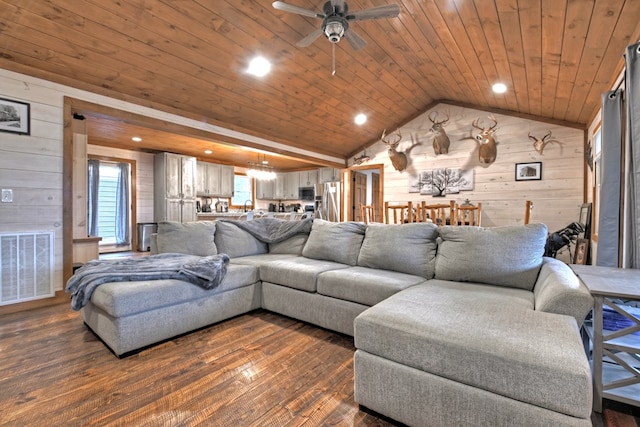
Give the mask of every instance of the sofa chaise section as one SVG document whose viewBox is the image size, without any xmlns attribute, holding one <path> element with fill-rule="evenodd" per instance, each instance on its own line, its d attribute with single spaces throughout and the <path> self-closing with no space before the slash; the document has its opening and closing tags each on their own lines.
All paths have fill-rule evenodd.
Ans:
<svg viewBox="0 0 640 427">
<path fill-rule="evenodd" d="M 207 290 L 182 280 L 155 280 L 136 282 L 116 282 L 104 284 L 96 288 L 89 303 L 82 310 L 83 320 L 103 341 L 116 355 L 121 356 L 144 347 L 256 309 L 261 307 L 261 287 L 257 268 L 249 265 L 229 265 L 225 276 L 220 285 L 214 289 Z"/>
<path fill-rule="evenodd" d="M 553 425 L 590 426 L 592 395 L 590 369 L 578 330 L 593 303 L 588 291 L 567 273 L 568 265 L 541 256 L 547 229 L 542 224 L 523 227 L 442 229 L 434 279 L 395 294 L 362 313 L 355 319 L 355 400 L 364 406 L 409 425 L 510 426 Z"/>
</svg>

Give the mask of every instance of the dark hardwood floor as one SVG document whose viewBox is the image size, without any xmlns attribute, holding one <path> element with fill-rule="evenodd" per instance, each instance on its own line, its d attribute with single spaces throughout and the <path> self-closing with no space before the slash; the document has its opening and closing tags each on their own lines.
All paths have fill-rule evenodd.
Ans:
<svg viewBox="0 0 640 427">
<path fill-rule="evenodd" d="M 178 426 L 394 426 L 389 421 L 359 410 L 353 399 L 353 342 L 351 338 L 265 311 L 256 311 L 151 347 L 127 358 L 118 359 L 84 326 L 78 312 L 72 312 L 67 303 L 54 306 L 0 316 L 0 425 L 17 426 Z M 593 416 L 594 426 L 636 426 L 635 417 L 609 410 L 610 420 L 597 414 Z"/>
</svg>

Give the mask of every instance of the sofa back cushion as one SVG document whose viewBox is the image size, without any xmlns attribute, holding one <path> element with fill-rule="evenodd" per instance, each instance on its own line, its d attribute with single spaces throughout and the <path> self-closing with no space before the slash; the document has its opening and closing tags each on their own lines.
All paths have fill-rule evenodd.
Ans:
<svg viewBox="0 0 640 427">
<path fill-rule="evenodd" d="M 309 236 L 308 234 L 301 233 L 293 236 L 283 241 L 275 243 L 269 243 L 268 248 L 270 254 L 290 254 L 301 255 L 304 247 L 307 241 Z"/>
<path fill-rule="evenodd" d="M 351 222 L 344 222 L 336 223 L 318 219 L 314 219 L 311 232 L 302 252 L 303 256 L 309 258 L 333 261 L 353 266 L 357 263 L 359 252 L 364 238 L 365 230 L 365 225 L 361 223 Z"/>
<path fill-rule="evenodd" d="M 224 221 L 217 221 L 215 237 L 215 242 L 219 253 L 226 253 L 230 258 L 262 254 L 267 253 L 268 249 L 268 245 L 254 237 L 253 235 L 246 231 L 241 229 L 232 223 Z"/>
<path fill-rule="evenodd" d="M 160 221 L 158 225 L 156 240 L 157 249 L 158 253 L 179 253 L 203 256 L 216 255 L 218 251 L 215 243 L 216 225 L 215 221 L 201 221 L 184 223 L 172 221 Z"/>
<path fill-rule="evenodd" d="M 359 266 L 389 270 L 420 276 L 429 279 L 434 278 L 437 245 L 438 229 L 434 224 L 426 223 L 411 223 L 409 224 L 371 224 L 367 226 L 364 240 L 359 255 L 357 263 Z"/>
<path fill-rule="evenodd" d="M 531 224 L 523 226 L 511 226 L 487 228 L 477 227 L 441 227 L 440 232 L 441 240 L 436 258 L 435 279 L 468 282 L 475 282 L 532 290 L 534 286 L 541 267 L 547 235 L 547 227 L 543 224 Z"/>
</svg>

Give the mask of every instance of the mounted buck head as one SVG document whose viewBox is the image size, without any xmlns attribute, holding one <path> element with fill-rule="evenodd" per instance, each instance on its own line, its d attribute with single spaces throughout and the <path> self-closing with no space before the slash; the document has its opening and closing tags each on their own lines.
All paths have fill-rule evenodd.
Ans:
<svg viewBox="0 0 640 427">
<path fill-rule="evenodd" d="M 552 143 L 557 141 L 548 138 L 551 138 L 551 132 L 550 130 L 541 138 L 539 138 L 530 134 L 530 132 L 529 131 L 528 137 L 535 142 L 532 143 L 534 148 L 540 155 L 544 155 L 543 154 L 544 149 L 548 143 Z"/>
<path fill-rule="evenodd" d="M 444 129 L 444 127 L 449 120 L 449 116 L 448 112 L 444 120 L 437 121 L 439 113 L 437 112 L 433 112 L 429 114 L 429 119 L 432 123 L 430 130 L 434 135 L 433 145 L 434 151 L 436 155 L 443 154 L 448 154 L 450 143 L 449 137 L 447 135 Z"/>
<path fill-rule="evenodd" d="M 390 159 L 393 166 L 397 171 L 401 171 L 405 169 L 407 165 L 407 160 L 406 156 L 404 152 L 398 152 L 397 148 L 402 138 L 400 130 L 398 129 L 395 134 L 392 134 L 388 136 L 386 134 L 386 128 L 381 136 L 381 140 L 385 145 Z"/>
<path fill-rule="evenodd" d="M 479 162 L 482 164 L 490 164 L 495 161 L 497 154 L 496 142 L 494 136 L 494 135 L 497 130 L 497 121 L 493 115 L 487 117 L 494 123 L 490 127 L 486 128 L 479 125 L 479 118 L 475 120 L 472 124 L 473 127 L 478 129 L 481 131 L 474 138 L 480 143 L 479 152 Z"/>
</svg>

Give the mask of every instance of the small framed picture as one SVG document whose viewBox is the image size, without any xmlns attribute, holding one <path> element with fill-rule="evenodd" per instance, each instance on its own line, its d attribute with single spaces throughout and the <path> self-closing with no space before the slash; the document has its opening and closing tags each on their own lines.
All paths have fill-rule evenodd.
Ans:
<svg viewBox="0 0 640 427">
<path fill-rule="evenodd" d="M 0 98 L 0 131 L 28 135 L 30 135 L 30 104 L 12 100 Z"/>
<path fill-rule="evenodd" d="M 576 247 L 575 249 L 573 263 L 576 264 L 582 264 L 582 265 L 586 264 L 587 257 L 589 248 L 589 240 L 582 238 L 578 238 L 576 242 Z"/>
<path fill-rule="evenodd" d="M 515 181 L 541 180 L 542 172 L 542 162 L 532 162 L 530 163 L 516 163 L 515 170 Z"/>
</svg>

